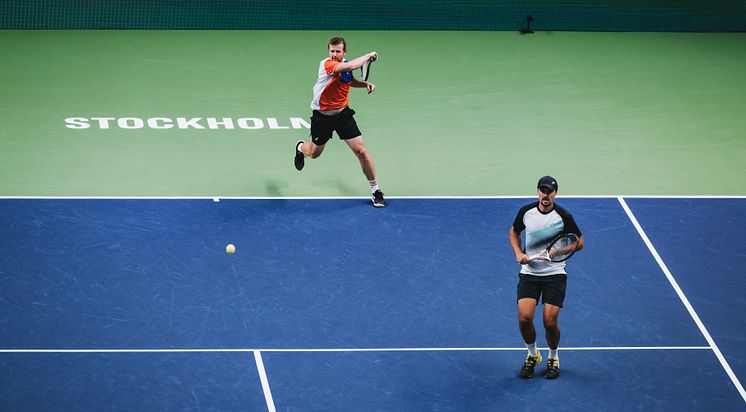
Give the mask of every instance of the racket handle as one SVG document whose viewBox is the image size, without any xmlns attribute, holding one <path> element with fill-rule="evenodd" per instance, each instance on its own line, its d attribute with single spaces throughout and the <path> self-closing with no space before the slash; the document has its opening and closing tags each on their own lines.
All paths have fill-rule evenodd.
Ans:
<svg viewBox="0 0 746 412">
<path fill-rule="evenodd" d="M 547 253 L 542 253 L 537 255 L 531 256 L 529 257 L 529 261 L 539 260 L 546 261 L 550 260 Z"/>
</svg>

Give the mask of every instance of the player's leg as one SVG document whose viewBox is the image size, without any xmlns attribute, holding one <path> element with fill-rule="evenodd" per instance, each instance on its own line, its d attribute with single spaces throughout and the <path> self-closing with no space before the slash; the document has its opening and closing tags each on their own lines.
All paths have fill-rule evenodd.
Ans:
<svg viewBox="0 0 746 412">
<path fill-rule="evenodd" d="M 534 373 L 535 366 L 540 363 L 542 359 L 541 355 L 536 346 L 536 333 L 533 321 L 534 314 L 537 303 L 537 299 L 532 297 L 525 297 L 518 300 L 518 310 L 519 328 L 524 341 L 528 350 L 527 354 L 519 374 L 521 378 L 531 378 Z"/>
<path fill-rule="evenodd" d="M 348 107 L 338 115 L 335 129 L 340 138 L 344 140 L 359 160 L 362 170 L 368 181 L 371 189 L 372 197 L 372 202 L 375 207 L 385 207 L 385 201 L 382 192 L 378 186 L 376 175 L 375 166 L 373 160 L 364 143 L 361 131 L 359 129 L 354 118 L 355 111 Z"/>
<path fill-rule="evenodd" d="M 543 291 L 542 299 L 544 304 L 543 316 L 543 320 L 549 352 L 547 359 L 547 368 L 544 374 L 544 378 L 553 379 L 559 377 L 560 370 L 559 365 L 558 349 L 561 335 L 558 323 L 559 313 L 564 301 L 566 286 L 566 275 L 554 275 Z"/>
<path fill-rule="evenodd" d="M 518 321 L 521 334 L 528 350 L 526 357 L 520 371 L 520 377 L 525 378 L 532 378 L 535 366 L 540 363 L 542 359 L 541 355 L 536 346 L 536 331 L 534 325 L 534 314 L 541 295 L 542 285 L 539 277 L 523 274 L 519 274 L 519 282 L 517 288 Z"/>
<path fill-rule="evenodd" d="M 305 157 L 309 157 L 313 159 L 318 158 L 323 152 L 326 142 L 331 139 L 333 130 L 333 125 L 328 117 L 314 111 L 311 120 L 311 130 L 310 134 L 311 138 L 307 141 L 300 140 L 296 142 L 295 146 L 294 165 L 297 170 L 302 170 L 305 163 Z"/>
<path fill-rule="evenodd" d="M 518 313 L 519 329 L 524 341 L 528 345 L 536 342 L 536 333 L 533 321 L 536 306 L 538 301 L 534 298 L 522 298 L 518 300 Z"/>
<path fill-rule="evenodd" d="M 364 143 L 361 131 L 359 129 L 354 118 L 355 111 L 348 107 L 335 117 L 335 130 L 341 139 L 344 140 L 359 160 L 363 172 L 369 181 L 375 181 L 376 179 L 374 163 Z"/>
<path fill-rule="evenodd" d="M 546 303 L 544 304 L 543 319 L 544 327 L 545 327 L 547 343 L 549 348 L 549 354 L 547 358 L 547 368 L 543 376 L 548 379 L 556 379 L 559 375 L 559 367 L 558 348 L 560 340 L 560 329 L 558 325 L 558 318 L 560 310 L 560 307 Z"/>
<path fill-rule="evenodd" d="M 353 138 L 344 140 L 358 159 L 364 174 L 369 181 L 375 181 L 376 179 L 374 162 L 364 143 L 362 135 Z"/>
<path fill-rule="evenodd" d="M 349 139 L 345 139 L 345 141 L 358 159 L 364 174 L 369 183 L 372 195 L 372 202 L 375 207 L 385 207 L 386 203 L 382 192 L 379 187 L 377 182 L 374 162 L 364 143 L 362 135 Z"/>
<path fill-rule="evenodd" d="M 550 349 L 557 349 L 560 341 L 560 329 L 558 325 L 558 316 L 560 311 L 559 307 L 551 304 L 545 303 L 543 313 L 543 321 L 546 333 L 547 344 Z"/>
<path fill-rule="evenodd" d="M 309 157 L 312 159 L 318 158 L 323 152 L 325 145 L 317 145 L 311 140 L 308 141 L 299 141 L 299 145 L 298 149 L 305 157 Z"/>
</svg>

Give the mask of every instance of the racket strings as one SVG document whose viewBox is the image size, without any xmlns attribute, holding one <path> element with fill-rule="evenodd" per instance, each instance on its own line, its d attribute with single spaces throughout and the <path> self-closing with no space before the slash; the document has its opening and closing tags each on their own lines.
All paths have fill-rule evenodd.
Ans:
<svg viewBox="0 0 746 412">
<path fill-rule="evenodd" d="M 567 236 L 569 237 L 564 237 L 555 242 L 548 251 L 550 259 L 555 261 L 562 260 L 568 257 L 573 254 L 576 248 L 578 243 L 577 238 Z"/>
</svg>

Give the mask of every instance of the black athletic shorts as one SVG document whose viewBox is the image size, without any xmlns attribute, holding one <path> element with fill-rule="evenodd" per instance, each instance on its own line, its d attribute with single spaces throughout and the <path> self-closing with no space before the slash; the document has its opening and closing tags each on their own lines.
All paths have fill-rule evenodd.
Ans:
<svg viewBox="0 0 746 412">
<path fill-rule="evenodd" d="M 562 308 L 564 300 L 567 282 L 567 274 L 560 274 L 545 276 L 535 276 L 520 273 L 519 276 L 520 279 L 517 288 L 517 299 L 528 298 L 534 298 L 538 303 L 540 295 L 542 299 L 541 302 L 551 304 Z"/>
<path fill-rule="evenodd" d="M 343 111 L 335 115 L 325 115 L 314 109 L 311 119 L 311 138 L 313 143 L 320 146 L 326 144 L 332 137 L 332 132 L 336 131 L 341 140 L 345 140 L 357 137 L 361 135 L 361 133 L 354 118 L 355 111 L 346 106 Z"/>
</svg>

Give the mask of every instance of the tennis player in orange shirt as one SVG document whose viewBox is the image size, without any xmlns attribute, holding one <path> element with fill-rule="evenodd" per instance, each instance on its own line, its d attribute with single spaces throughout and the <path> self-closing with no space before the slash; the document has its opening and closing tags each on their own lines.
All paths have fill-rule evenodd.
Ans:
<svg viewBox="0 0 746 412">
<path fill-rule="evenodd" d="M 295 168 L 299 171 L 303 169 L 306 157 L 314 159 L 321 155 L 327 142 L 332 138 L 332 132 L 336 132 L 340 139 L 344 140 L 359 160 L 363 172 L 369 182 L 372 194 L 372 202 L 374 207 L 385 207 L 386 203 L 377 182 L 374 162 L 364 143 L 363 137 L 354 119 L 355 111 L 348 106 L 350 87 L 365 88 L 370 95 L 376 88 L 375 84 L 354 78 L 352 71 L 358 69 L 366 62 L 377 58 L 377 52 L 371 52 L 350 61 L 345 61 L 346 43 L 343 37 L 334 37 L 328 41 L 329 56 L 320 62 L 317 81 L 313 89 L 312 111 L 310 139 L 306 141 L 301 140 L 296 143 L 294 162 Z"/>
</svg>

